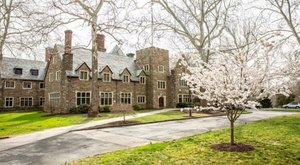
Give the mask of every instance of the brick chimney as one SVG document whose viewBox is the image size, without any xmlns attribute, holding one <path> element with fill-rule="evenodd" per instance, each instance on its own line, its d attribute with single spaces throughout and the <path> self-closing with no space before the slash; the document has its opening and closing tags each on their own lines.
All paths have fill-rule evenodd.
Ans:
<svg viewBox="0 0 300 165">
<path fill-rule="evenodd" d="M 50 59 L 53 53 L 53 51 L 54 49 L 50 47 L 46 47 L 48 48 L 45 48 L 45 62 L 48 62 Z"/>
<path fill-rule="evenodd" d="M 71 54 L 72 44 L 72 31 L 70 30 L 66 30 L 65 33 L 65 54 Z"/>
<path fill-rule="evenodd" d="M 106 52 L 105 43 L 105 36 L 102 34 L 97 34 L 96 40 L 97 44 L 97 50 L 102 52 Z"/>
<path fill-rule="evenodd" d="M 64 70 L 72 70 L 73 60 L 72 47 L 72 31 L 70 30 L 66 30 L 65 33 L 65 42 L 63 58 L 63 66 Z"/>
</svg>

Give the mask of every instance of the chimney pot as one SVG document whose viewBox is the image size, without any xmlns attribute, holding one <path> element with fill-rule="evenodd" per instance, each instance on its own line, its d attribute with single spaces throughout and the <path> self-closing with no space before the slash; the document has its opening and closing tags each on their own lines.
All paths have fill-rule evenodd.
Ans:
<svg viewBox="0 0 300 165">
<path fill-rule="evenodd" d="M 97 50 L 102 52 L 106 52 L 105 43 L 105 35 L 101 34 L 97 34 L 96 40 L 97 44 Z"/>
<path fill-rule="evenodd" d="M 65 33 L 65 54 L 71 54 L 72 44 L 72 31 L 70 30 L 66 30 Z"/>
</svg>

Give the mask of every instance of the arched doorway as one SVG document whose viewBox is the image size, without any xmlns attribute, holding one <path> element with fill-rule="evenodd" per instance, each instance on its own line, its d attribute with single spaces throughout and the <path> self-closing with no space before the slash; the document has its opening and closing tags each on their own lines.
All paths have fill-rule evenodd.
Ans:
<svg viewBox="0 0 300 165">
<path fill-rule="evenodd" d="M 164 108 L 164 97 L 159 97 L 159 108 L 162 109 Z"/>
</svg>

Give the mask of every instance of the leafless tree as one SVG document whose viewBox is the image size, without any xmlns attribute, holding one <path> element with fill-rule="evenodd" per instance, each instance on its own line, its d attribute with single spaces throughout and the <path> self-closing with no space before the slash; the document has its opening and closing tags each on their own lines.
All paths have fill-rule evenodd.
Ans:
<svg viewBox="0 0 300 165">
<path fill-rule="evenodd" d="M 119 113 L 123 114 L 123 121 L 125 124 L 125 119 L 126 115 L 131 114 L 135 114 L 135 110 L 134 112 L 132 105 L 128 104 L 115 103 L 111 108 L 111 112 L 114 113 Z"/>
<path fill-rule="evenodd" d="M 45 6 L 41 5 L 46 1 L 44 0 L 39 1 L 35 0 L 1 0 L 0 5 L 0 89 L 0 103 L 1 105 L 3 100 L 2 91 L 2 78 L 1 74 L 2 68 L 2 60 L 4 55 L 15 56 L 22 54 L 34 54 L 33 50 L 44 41 L 48 38 L 49 33 L 53 31 L 60 24 L 55 17 L 55 15 L 48 15 L 48 13 L 45 13 Z"/>
<path fill-rule="evenodd" d="M 121 30 L 127 30 L 127 26 L 122 26 L 125 19 L 120 20 L 120 15 L 123 15 L 123 18 L 126 18 L 126 13 L 121 13 L 119 9 L 121 8 L 125 10 L 125 3 L 119 1 L 118 3 L 112 0 L 101 0 L 97 1 L 93 0 L 68 0 L 64 1 L 58 0 L 52 0 L 53 6 L 58 9 L 60 14 L 67 19 L 72 19 L 81 22 L 85 26 L 90 27 L 91 31 L 91 39 L 90 41 L 92 57 L 92 94 L 91 109 L 88 114 L 91 117 L 96 116 L 98 113 L 99 98 L 98 77 L 98 56 L 96 39 L 97 33 L 103 33 L 107 34 L 116 39 L 114 30 L 118 29 Z"/>
<path fill-rule="evenodd" d="M 188 47 L 188 49 L 192 48 L 198 52 L 203 60 L 207 62 L 210 58 L 211 52 L 205 48 L 210 48 L 214 46 L 214 40 L 218 38 L 221 34 L 226 26 L 230 11 L 234 5 L 230 0 L 221 1 L 223 0 L 156 0 L 152 1 L 154 7 L 158 6 L 159 14 L 155 14 L 153 22 L 157 30 L 168 31 L 172 32 L 181 37 L 183 45 L 192 45 L 192 47 Z"/>
</svg>

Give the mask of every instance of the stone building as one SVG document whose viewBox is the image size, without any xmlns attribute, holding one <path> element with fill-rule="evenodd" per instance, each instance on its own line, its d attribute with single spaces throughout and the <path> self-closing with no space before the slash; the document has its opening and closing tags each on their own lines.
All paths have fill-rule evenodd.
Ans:
<svg viewBox="0 0 300 165">
<path fill-rule="evenodd" d="M 174 68 L 170 68 L 169 51 L 163 49 L 152 47 L 136 51 L 136 54 L 124 54 L 118 46 L 114 47 L 109 53 L 106 52 L 104 35 L 97 35 L 98 65 L 99 108 L 116 103 L 133 104 L 137 103 L 145 108 L 154 108 L 158 109 L 170 107 L 175 107 L 178 102 L 190 102 L 191 98 L 185 81 L 181 80 L 180 73 L 185 70 L 177 64 Z M 20 65 L 4 65 L 3 67 L 13 76 L 5 78 L 5 82 L 14 81 L 16 85 L 24 81 L 26 87 L 26 81 L 29 79 L 32 84 L 31 91 L 19 88 L 9 89 L 3 88 L 4 92 L 4 97 L 7 98 L 2 108 L 9 108 L 5 105 L 11 104 L 8 98 L 14 97 L 11 108 L 23 108 L 20 98 L 31 98 L 32 102 L 29 107 L 38 107 L 44 105 L 44 111 L 52 113 L 67 113 L 70 108 L 85 104 L 90 104 L 92 95 L 91 86 L 92 83 L 91 78 L 92 56 L 90 50 L 85 49 L 72 46 L 72 31 L 68 30 L 65 33 L 65 45 L 56 45 L 52 48 L 46 48 L 45 55 L 45 62 L 37 61 L 32 61 L 23 64 L 21 59 L 11 59 L 11 61 L 20 61 Z M 21 68 L 24 72 L 21 80 L 17 74 L 13 72 L 15 68 Z M 29 74 L 35 67 L 38 71 L 39 75 L 35 77 Z M 9 90 L 14 91 L 23 91 L 18 94 L 9 93 Z M 39 87 L 44 86 L 44 88 Z"/>
</svg>

